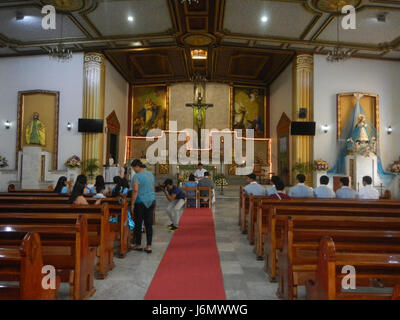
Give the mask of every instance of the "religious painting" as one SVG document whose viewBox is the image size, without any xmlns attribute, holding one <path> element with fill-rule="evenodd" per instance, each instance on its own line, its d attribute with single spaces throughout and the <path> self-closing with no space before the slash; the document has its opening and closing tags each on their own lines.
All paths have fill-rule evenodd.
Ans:
<svg viewBox="0 0 400 320">
<path fill-rule="evenodd" d="M 120 163 L 119 158 L 119 154 L 120 122 L 114 110 L 109 116 L 108 115 L 106 119 L 107 127 L 107 137 L 106 162 L 106 166 L 112 166 L 115 162 L 115 164 Z"/>
<path fill-rule="evenodd" d="M 240 129 L 254 129 L 254 138 L 262 138 L 266 137 L 266 88 L 260 87 L 235 86 L 231 88 L 231 130 Z M 246 133 L 243 130 L 243 135 Z"/>
<path fill-rule="evenodd" d="M 58 145 L 58 134 L 59 112 L 59 92 L 54 91 L 35 90 L 31 91 L 22 91 L 18 93 L 18 118 L 16 158 L 18 162 L 18 152 L 22 150 L 24 146 L 38 146 L 42 148 L 42 151 L 52 154 L 52 169 L 57 171 Z"/>
<path fill-rule="evenodd" d="M 353 113 L 356 109 L 358 100 L 359 100 L 359 104 L 366 119 L 365 120 L 373 125 L 377 133 L 379 132 L 379 96 L 376 94 L 365 93 L 355 92 L 349 93 L 342 93 L 337 95 L 337 138 L 339 139 L 343 131 L 351 118 Z"/>
<path fill-rule="evenodd" d="M 155 129 L 168 130 L 168 86 L 164 85 L 147 85 L 145 86 L 134 86 L 133 89 L 132 120 L 132 136 L 145 137 L 150 129 Z"/>
</svg>

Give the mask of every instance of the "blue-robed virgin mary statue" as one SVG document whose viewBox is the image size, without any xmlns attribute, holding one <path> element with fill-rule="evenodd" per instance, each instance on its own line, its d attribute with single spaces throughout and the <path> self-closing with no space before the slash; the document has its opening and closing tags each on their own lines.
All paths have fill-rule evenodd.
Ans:
<svg viewBox="0 0 400 320">
<path fill-rule="evenodd" d="M 380 177 L 385 186 L 389 187 L 395 178 L 394 174 L 385 172 L 383 169 L 379 151 L 377 130 L 366 114 L 360 102 L 362 95 L 356 94 L 357 102 L 348 121 L 347 122 L 342 132 L 338 141 L 339 147 L 339 155 L 335 165 L 328 173 L 330 175 L 345 175 L 345 166 L 346 156 L 353 155 L 360 155 L 366 157 L 377 157 L 377 170 Z"/>
</svg>

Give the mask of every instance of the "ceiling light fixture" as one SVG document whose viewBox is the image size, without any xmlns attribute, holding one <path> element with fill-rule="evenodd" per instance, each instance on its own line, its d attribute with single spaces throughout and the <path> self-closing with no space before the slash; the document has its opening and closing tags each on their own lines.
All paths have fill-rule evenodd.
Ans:
<svg viewBox="0 0 400 320">
<path fill-rule="evenodd" d="M 197 49 L 192 49 L 191 52 L 191 56 L 193 60 L 206 60 L 208 56 L 207 50 Z"/>
<path fill-rule="evenodd" d="M 66 48 L 62 43 L 63 27 L 63 19 L 64 15 L 61 15 L 61 30 L 60 43 L 55 47 L 48 50 L 48 52 L 50 59 L 53 59 L 58 61 L 59 62 L 66 62 L 73 58 L 72 52 L 71 50 Z"/>
<path fill-rule="evenodd" d="M 266 16 L 262 16 L 260 20 L 262 20 L 260 21 L 264 23 L 268 21 L 268 17 Z"/>
<path fill-rule="evenodd" d="M 187 3 L 189 5 L 194 4 L 192 3 L 198 4 L 199 2 L 199 0 L 181 0 L 181 4 Z"/>
<path fill-rule="evenodd" d="M 333 49 L 328 51 L 327 61 L 330 62 L 340 62 L 346 60 L 351 57 L 351 50 L 347 50 L 343 49 L 340 45 L 339 35 L 340 27 L 340 17 L 338 14 L 337 21 L 337 44 Z M 339 0 L 337 3 L 337 10 L 339 13 Z"/>
<path fill-rule="evenodd" d="M 19 21 L 23 20 L 25 17 L 23 13 L 19 11 L 17 12 L 16 13 L 16 20 Z"/>
<path fill-rule="evenodd" d="M 134 21 L 134 17 L 132 16 L 128 16 L 127 20 L 130 22 L 133 22 Z"/>
</svg>

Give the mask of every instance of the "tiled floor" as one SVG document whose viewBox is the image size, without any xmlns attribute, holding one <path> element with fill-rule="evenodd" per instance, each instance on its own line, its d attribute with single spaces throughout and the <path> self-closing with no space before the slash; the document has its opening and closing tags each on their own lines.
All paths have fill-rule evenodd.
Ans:
<svg viewBox="0 0 400 320">
<path fill-rule="evenodd" d="M 252 247 L 248 243 L 246 235 L 241 234 L 237 223 L 238 217 L 238 187 L 231 187 L 225 190 L 222 197 L 217 190 L 217 202 L 214 208 L 214 213 L 217 244 L 220 258 L 227 300 L 246 299 L 277 299 L 275 294 L 277 287 L 277 283 L 270 283 L 263 269 L 264 262 L 256 260 L 255 255 L 252 251 Z M 106 280 L 95 280 L 96 294 L 90 299 L 143 299 L 172 236 L 166 227 L 169 223 L 165 210 L 167 203 L 164 197 L 157 198 L 156 224 L 154 228 L 153 251 L 150 255 L 143 252 L 132 251 L 123 259 L 115 258 L 116 267 L 111 271 Z M 67 298 L 68 288 L 63 284 L 62 289 L 64 298 Z M 143 234 L 143 243 L 145 246 L 145 238 Z"/>
</svg>

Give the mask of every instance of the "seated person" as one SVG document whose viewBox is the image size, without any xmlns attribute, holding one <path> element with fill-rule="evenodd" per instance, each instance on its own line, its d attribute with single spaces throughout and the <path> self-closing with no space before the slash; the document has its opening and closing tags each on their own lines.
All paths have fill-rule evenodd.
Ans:
<svg viewBox="0 0 400 320">
<path fill-rule="evenodd" d="M 57 193 L 62 194 L 66 194 L 68 190 L 67 183 L 67 177 L 63 176 L 61 176 L 58 180 L 56 187 L 54 188 L 54 192 Z"/>
<path fill-rule="evenodd" d="M 123 196 L 127 196 L 128 194 L 129 188 L 129 184 L 128 180 L 119 176 L 115 176 L 113 179 L 114 183 L 116 184 L 114 188 L 112 190 L 112 197 Z"/>
<path fill-rule="evenodd" d="M 207 170 L 204 174 L 204 177 L 198 181 L 198 187 L 211 187 L 212 193 L 213 193 L 215 188 L 214 182 L 209 178 L 210 175 L 208 171 Z M 212 194 L 210 195 L 209 195 L 207 190 L 202 190 L 200 191 L 200 195 L 201 197 L 205 197 L 209 196 L 212 197 Z M 201 199 L 204 201 L 209 201 L 209 199 Z"/>
<path fill-rule="evenodd" d="M 83 184 L 85 186 L 84 191 L 84 195 L 90 194 L 91 192 L 90 188 L 87 185 L 87 178 L 86 176 L 81 174 L 80 176 L 79 174 L 76 180 L 75 184 L 73 188 L 74 190 L 75 185 L 79 183 L 79 184 Z"/>
<path fill-rule="evenodd" d="M 329 177 L 325 175 L 324 175 L 320 177 L 320 186 L 314 189 L 314 194 L 315 198 L 335 198 L 336 196 L 334 191 L 329 187 L 328 188 L 329 181 Z"/>
<path fill-rule="evenodd" d="M 275 182 L 274 182 L 277 192 L 268 196 L 268 199 L 283 200 L 290 200 L 291 198 L 291 197 L 287 195 L 284 191 L 285 186 L 282 180 L 278 177 L 276 178 L 278 179 L 274 178 Z"/>
<path fill-rule="evenodd" d="M 195 177 L 194 174 L 190 174 L 189 179 L 190 180 L 185 183 L 185 187 L 190 188 L 196 188 L 198 183 L 197 182 Z M 193 208 L 196 207 L 196 199 L 187 199 L 188 208 L 189 207 Z M 186 196 L 195 197 L 196 195 L 196 191 L 187 191 L 186 194 Z"/>
<path fill-rule="evenodd" d="M 74 204 L 75 205 L 90 205 L 84 196 L 84 191 L 86 187 L 87 186 L 78 182 L 74 185 L 74 187 L 69 198 L 70 203 Z M 101 199 L 98 199 L 95 204 L 97 205 L 101 203 Z"/>
<path fill-rule="evenodd" d="M 281 179 L 277 176 L 272 176 L 271 178 L 272 186 L 267 187 L 265 195 L 268 196 L 272 195 L 273 194 L 277 193 L 276 184 Z"/>
<path fill-rule="evenodd" d="M 336 197 L 340 199 L 354 199 L 358 196 L 357 195 L 356 191 L 349 187 L 349 178 L 347 177 L 342 177 L 340 180 L 340 184 L 341 188 L 339 188 L 336 192 Z"/>
<path fill-rule="evenodd" d="M 102 175 L 98 175 L 96 178 L 95 183 L 91 189 L 90 188 L 90 193 L 95 194 L 95 198 L 96 197 L 98 193 L 97 190 L 102 190 L 103 195 L 105 195 L 105 190 L 106 190 L 104 177 Z"/>
<path fill-rule="evenodd" d="M 252 194 L 255 196 L 264 196 L 266 191 L 265 190 L 261 185 L 257 183 L 256 179 L 256 175 L 254 173 L 250 173 L 252 174 L 247 175 L 247 183 L 248 183 L 244 188 L 246 194 Z"/>
<path fill-rule="evenodd" d="M 292 187 L 289 192 L 289 196 L 293 198 L 312 198 L 313 196 L 313 189 L 309 187 L 304 184 L 306 177 L 302 174 L 298 174 L 296 177 L 296 182 L 297 182 L 296 186 Z"/>
<path fill-rule="evenodd" d="M 379 198 L 379 193 L 372 185 L 372 178 L 369 176 L 364 176 L 362 180 L 363 185 L 364 187 L 359 190 L 359 196 L 358 194 L 359 199 L 365 199 L 374 200 L 378 200 Z"/>
</svg>

